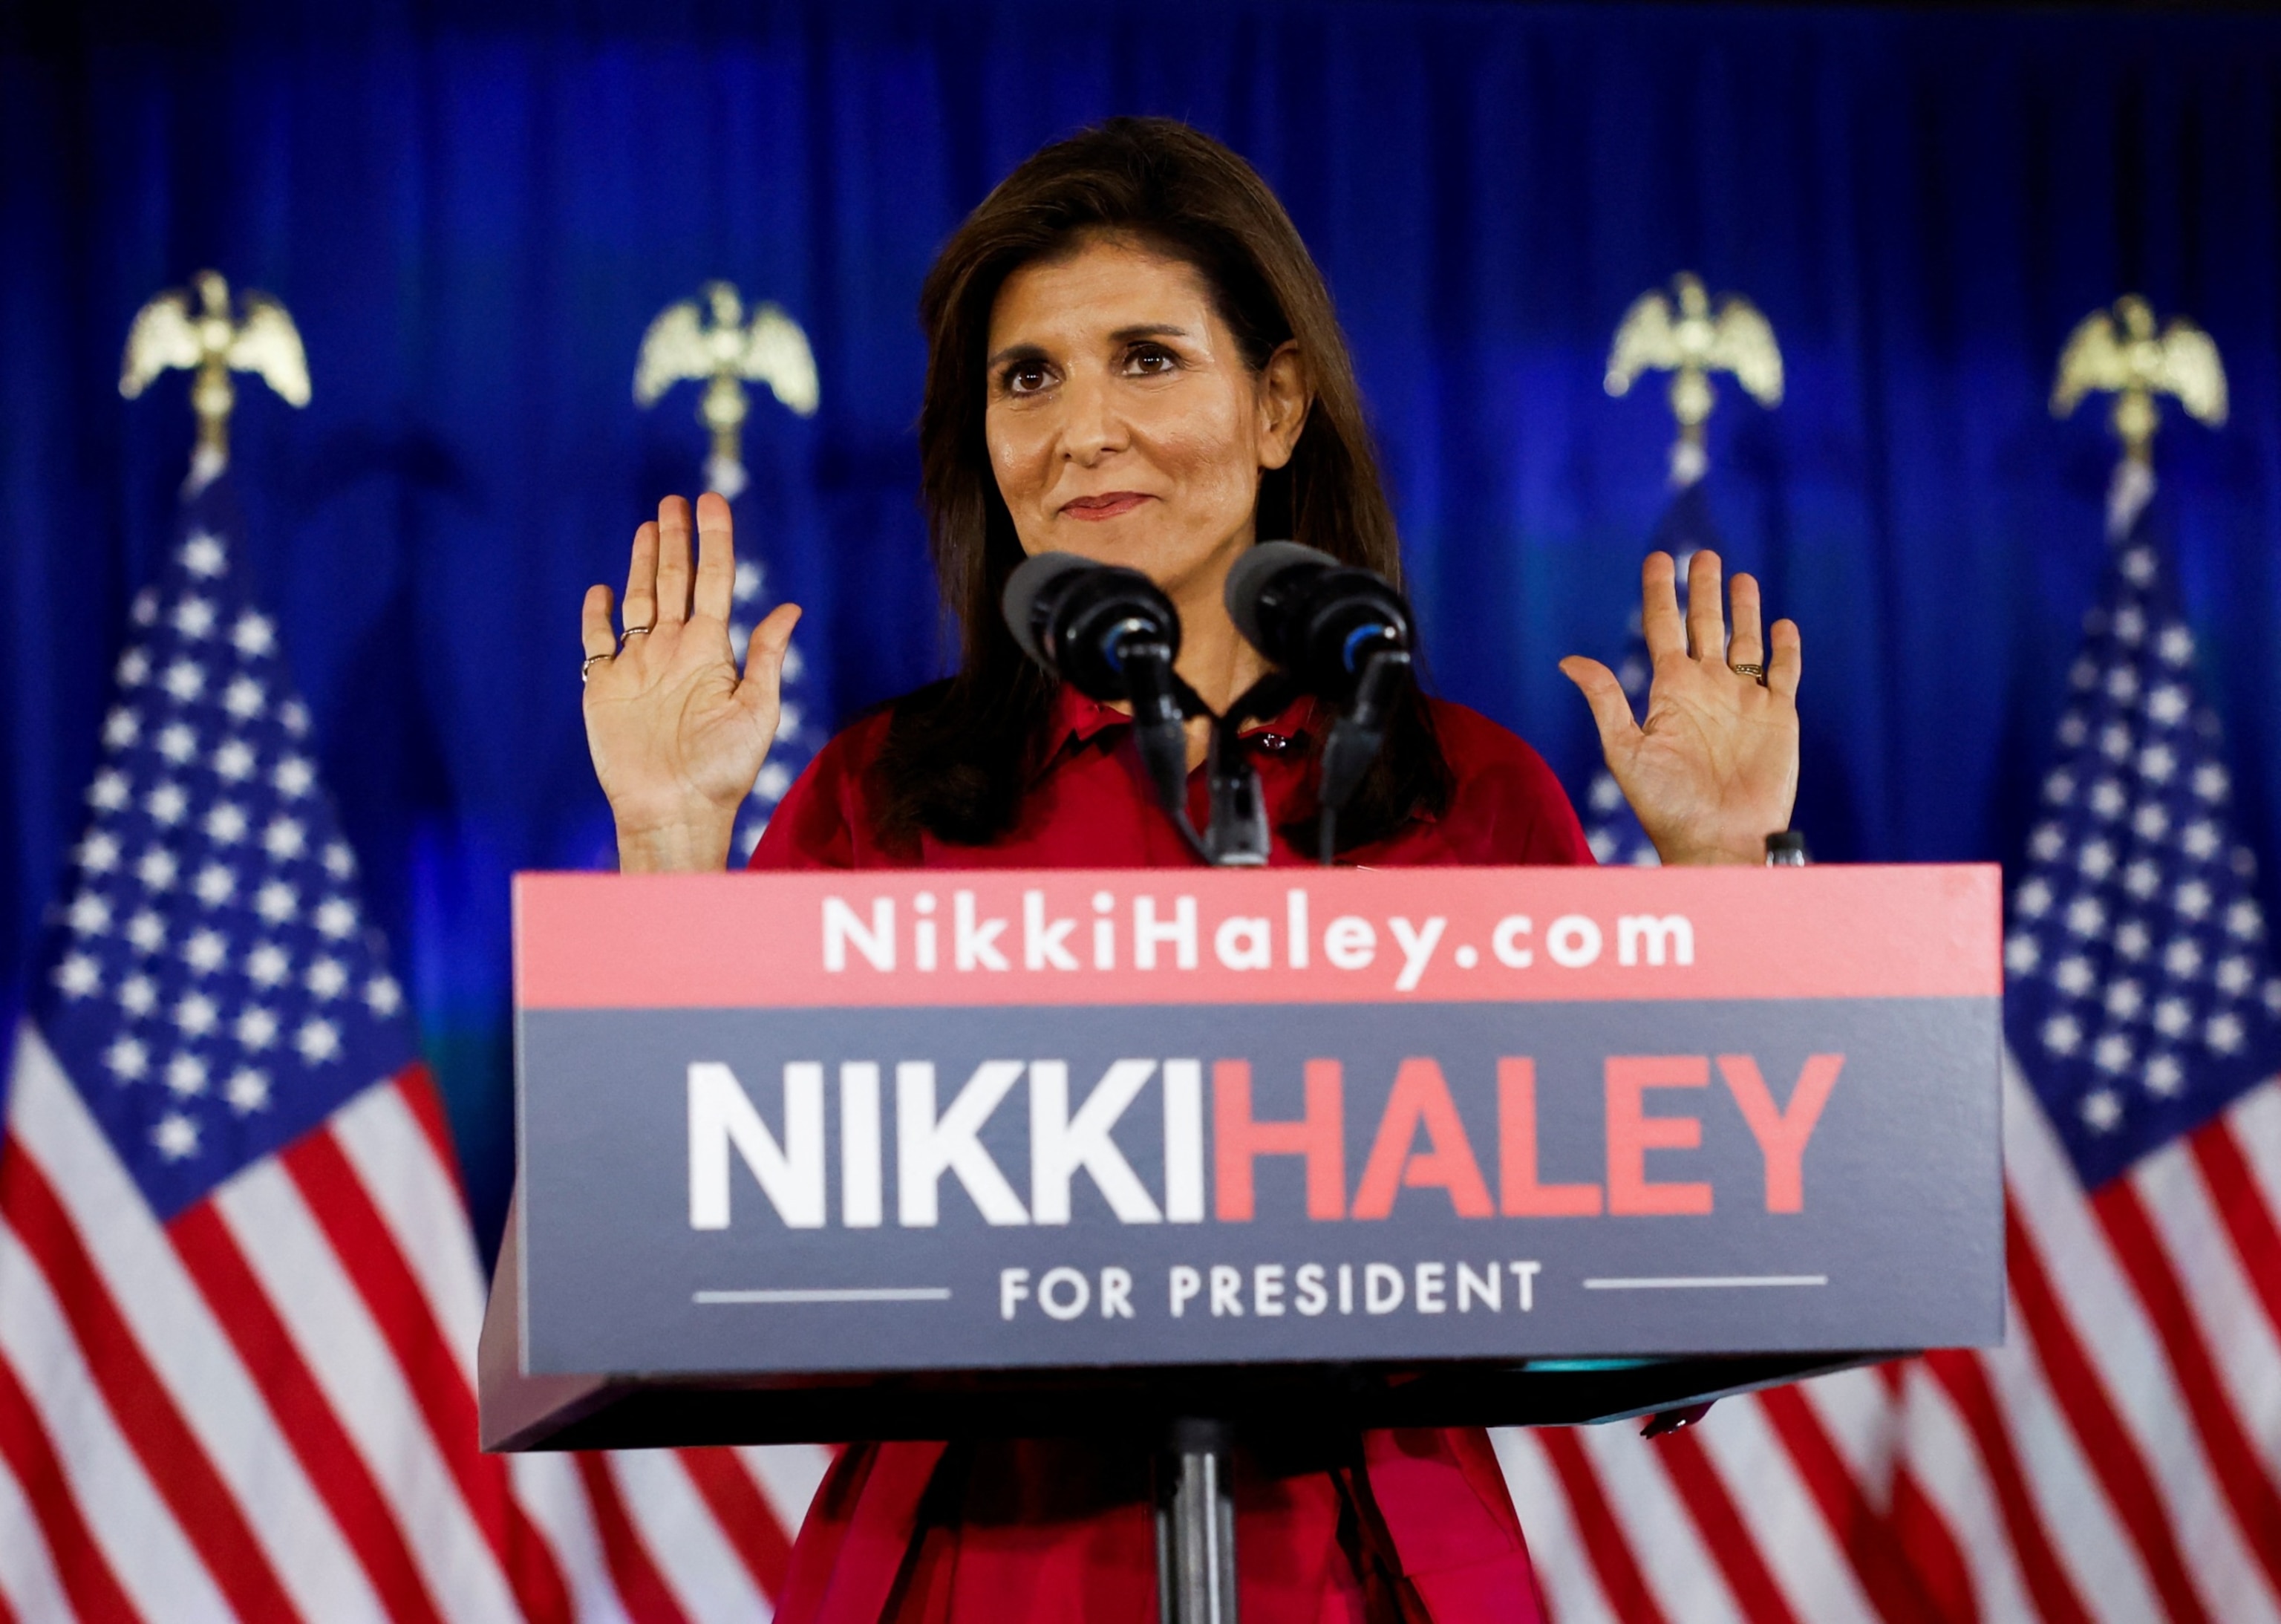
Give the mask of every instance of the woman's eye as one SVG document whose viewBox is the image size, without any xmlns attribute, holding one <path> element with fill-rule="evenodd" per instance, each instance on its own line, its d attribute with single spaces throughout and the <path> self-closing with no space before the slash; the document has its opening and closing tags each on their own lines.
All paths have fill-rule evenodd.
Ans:
<svg viewBox="0 0 2281 1624">
<path fill-rule="evenodd" d="M 1023 395 L 1039 392 L 1048 386 L 1050 380 L 1049 370 L 1043 362 L 1022 362 L 1009 367 L 1003 376 L 1003 386 L 1009 394 Z"/>
<path fill-rule="evenodd" d="M 1159 374 L 1173 370 L 1179 363 L 1171 352 L 1158 344 L 1138 345 L 1127 354 L 1127 371 L 1144 375 Z"/>
</svg>

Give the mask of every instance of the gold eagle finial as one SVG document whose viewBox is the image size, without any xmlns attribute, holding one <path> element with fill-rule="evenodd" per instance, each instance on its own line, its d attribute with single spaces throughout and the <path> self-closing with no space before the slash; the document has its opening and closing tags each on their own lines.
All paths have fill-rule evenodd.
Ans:
<svg viewBox="0 0 2281 1624">
<path fill-rule="evenodd" d="M 671 304 L 653 321 L 641 341 L 633 387 L 636 404 L 647 408 L 676 383 L 707 380 L 697 416 L 712 433 L 712 452 L 706 469 L 707 487 L 733 500 L 747 483 L 741 459 L 741 429 L 749 411 L 744 380 L 765 383 L 779 402 L 800 417 L 811 416 L 818 407 L 819 386 L 813 354 L 802 329 L 774 303 L 762 303 L 746 321 L 738 290 L 727 281 L 707 282 L 699 298 Z"/>
<path fill-rule="evenodd" d="M 1660 290 L 1651 290 L 1635 301 L 1619 325 L 1608 360 L 1604 382 L 1609 395 L 1624 396 L 1642 373 L 1651 370 L 1673 373 L 1667 398 L 1680 429 L 1671 454 L 1672 482 L 1678 486 L 1692 483 L 1708 468 L 1704 427 L 1717 398 L 1709 374 L 1718 370 L 1732 374 L 1746 392 L 1769 409 L 1779 405 L 1783 391 L 1783 364 L 1773 329 L 1756 307 L 1740 295 L 1724 295 L 1715 311 L 1700 279 L 1684 271 L 1673 279 L 1676 305 Z"/>
<path fill-rule="evenodd" d="M 2126 462 L 2151 468 L 2151 443 L 2161 416 L 2153 397 L 2163 393 L 2176 398 L 2188 414 L 2213 428 L 2223 425 L 2228 413 L 2227 384 L 2219 352 L 2208 334 L 2184 317 L 2174 318 L 2158 333 L 2153 312 L 2146 299 L 2135 294 L 2121 297 L 2110 311 L 2096 311 L 2076 326 L 2061 352 L 2050 403 L 2054 416 L 2067 418 L 2088 392 L 2110 391 L 2116 395 L 2110 423 L 2123 445 Z"/>
<path fill-rule="evenodd" d="M 290 315 L 280 302 L 251 290 L 242 296 L 243 316 L 233 316 L 228 283 L 217 271 L 197 272 L 189 288 L 166 290 L 143 306 L 133 321 L 125 347 L 120 388 L 123 397 L 135 399 L 162 372 L 179 367 L 194 371 L 191 398 L 199 433 L 188 485 L 194 491 L 210 483 L 227 464 L 228 421 L 236 399 L 230 372 L 253 373 L 293 407 L 305 406 L 312 393 L 303 341 Z"/>
</svg>

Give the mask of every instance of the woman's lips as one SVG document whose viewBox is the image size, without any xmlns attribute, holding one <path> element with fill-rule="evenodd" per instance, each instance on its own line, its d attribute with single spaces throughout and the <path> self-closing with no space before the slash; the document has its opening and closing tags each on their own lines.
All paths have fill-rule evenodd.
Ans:
<svg viewBox="0 0 2281 1624">
<path fill-rule="evenodd" d="M 1113 518 L 1132 511 L 1150 499 L 1142 493 L 1129 491 L 1118 491 L 1076 499 L 1063 505 L 1061 511 L 1064 515 L 1085 521 L 1094 522 Z"/>
</svg>

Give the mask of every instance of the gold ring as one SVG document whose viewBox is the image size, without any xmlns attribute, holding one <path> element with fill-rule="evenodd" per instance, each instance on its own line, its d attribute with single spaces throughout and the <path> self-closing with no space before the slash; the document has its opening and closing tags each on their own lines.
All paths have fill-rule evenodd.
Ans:
<svg viewBox="0 0 2281 1624">
<path fill-rule="evenodd" d="M 1767 681 L 1766 669 L 1764 665 L 1752 663 L 1730 664 L 1729 669 L 1733 673 L 1753 679 L 1760 685 L 1765 685 Z"/>
<path fill-rule="evenodd" d="M 581 669 L 582 687 L 588 683 L 592 665 L 599 661 L 608 660 L 614 658 L 615 651 L 608 653 L 586 656 L 582 661 Z"/>
<path fill-rule="evenodd" d="M 620 634 L 620 641 L 622 645 L 624 639 L 639 635 L 648 635 L 654 628 L 651 626 L 628 628 Z"/>
</svg>

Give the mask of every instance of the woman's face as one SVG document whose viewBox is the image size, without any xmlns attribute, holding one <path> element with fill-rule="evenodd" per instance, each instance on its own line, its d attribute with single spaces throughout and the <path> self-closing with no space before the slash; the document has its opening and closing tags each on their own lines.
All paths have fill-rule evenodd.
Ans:
<svg viewBox="0 0 2281 1624">
<path fill-rule="evenodd" d="M 1288 462 L 1309 404 L 1296 348 L 1287 344 L 1255 375 L 1216 309 L 1207 282 L 1191 267 L 1115 237 L 1098 237 L 1068 256 L 1024 266 L 1007 279 L 991 312 L 986 435 L 999 488 L 1026 553 L 1058 550 L 1143 570 L 1184 608 L 1217 601 L 1227 568 L 1254 540 L 1254 515 L 1261 473 Z"/>
</svg>

